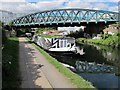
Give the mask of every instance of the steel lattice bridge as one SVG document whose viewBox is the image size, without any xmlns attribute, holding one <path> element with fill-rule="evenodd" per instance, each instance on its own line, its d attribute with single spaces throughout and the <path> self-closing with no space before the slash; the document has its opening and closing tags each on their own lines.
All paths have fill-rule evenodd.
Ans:
<svg viewBox="0 0 120 90">
<path fill-rule="evenodd" d="M 16 19 L 12 21 L 13 26 L 17 27 L 26 26 L 40 26 L 40 27 L 44 26 L 48 26 L 57 25 L 55 26 L 64 25 L 77 24 L 79 25 L 92 23 L 96 23 L 96 24 L 100 22 L 106 23 L 113 22 L 117 22 L 118 20 L 118 13 L 116 12 L 105 11 L 99 10 L 82 9 L 58 9 L 56 10 L 51 10 L 43 11 L 27 15 Z"/>
</svg>

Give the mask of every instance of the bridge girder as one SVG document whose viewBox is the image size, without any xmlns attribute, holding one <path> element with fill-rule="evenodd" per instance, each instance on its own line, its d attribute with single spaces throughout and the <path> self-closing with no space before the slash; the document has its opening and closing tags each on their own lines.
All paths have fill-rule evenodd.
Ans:
<svg viewBox="0 0 120 90">
<path fill-rule="evenodd" d="M 54 25 L 59 26 L 60 24 L 62 25 L 69 24 L 67 25 L 72 24 L 87 24 L 92 23 L 105 22 L 103 23 L 117 22 L 118 20 L 118 13 L 116 12 L 104 11 L 98 10 L 82 9 L 58 9 L 56 10 L 52 10 L 39 12 L 27 15 L 16 19 L 12 21 L 13 26 L 19 27 L 20 26 L 41 26 L 39 27 L 46 26 L 50 26 Z"/>
</svg>

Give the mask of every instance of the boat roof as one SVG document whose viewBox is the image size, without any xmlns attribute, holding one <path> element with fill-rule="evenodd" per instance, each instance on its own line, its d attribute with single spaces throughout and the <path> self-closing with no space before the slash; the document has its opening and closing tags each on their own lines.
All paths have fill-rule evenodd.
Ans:
<svg viewBox="0 0 120 90">
<path fill-rule="evenodd" d="M 76 38 L 64 36 L 56 36 L 44 35 L 36 35 L 38 36 L 46 38 L 51 38 L 64 39 L 74 39 Z"/>
</svg>

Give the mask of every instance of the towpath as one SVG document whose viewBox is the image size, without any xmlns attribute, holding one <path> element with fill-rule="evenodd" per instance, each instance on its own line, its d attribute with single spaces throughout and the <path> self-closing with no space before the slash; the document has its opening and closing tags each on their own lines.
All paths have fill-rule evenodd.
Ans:
<svg viewBox="0 0 120 90">
<path fill-rule="evenodd" d="M 76 86 L 74 85 L 56 69 L 53 65 L 49 63 L 39 51 L 24 38 L 23 37 L 21 38 L 20 36 L 19 41 L 19 48 L 20 46 L 19 55 L 19 62 L 21 77 L 21 88 L 76 88 Z"/>
</svg>

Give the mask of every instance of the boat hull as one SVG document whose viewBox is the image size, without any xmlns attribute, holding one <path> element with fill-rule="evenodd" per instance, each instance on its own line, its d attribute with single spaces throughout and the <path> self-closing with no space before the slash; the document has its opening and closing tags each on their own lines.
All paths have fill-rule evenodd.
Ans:
<svg viewBox="0 0 120 90">
<path fill-rule="evenodd" d="M 71 37 L 63 37 L 51 38 L 39 37 L 41 36 L 34 35 L 32 41 L 36 43 L 38 45 L 44 49 L 48 51 L 55 52 L 75 52 L 76 50 L 75 39 Z"/>
</svg>

